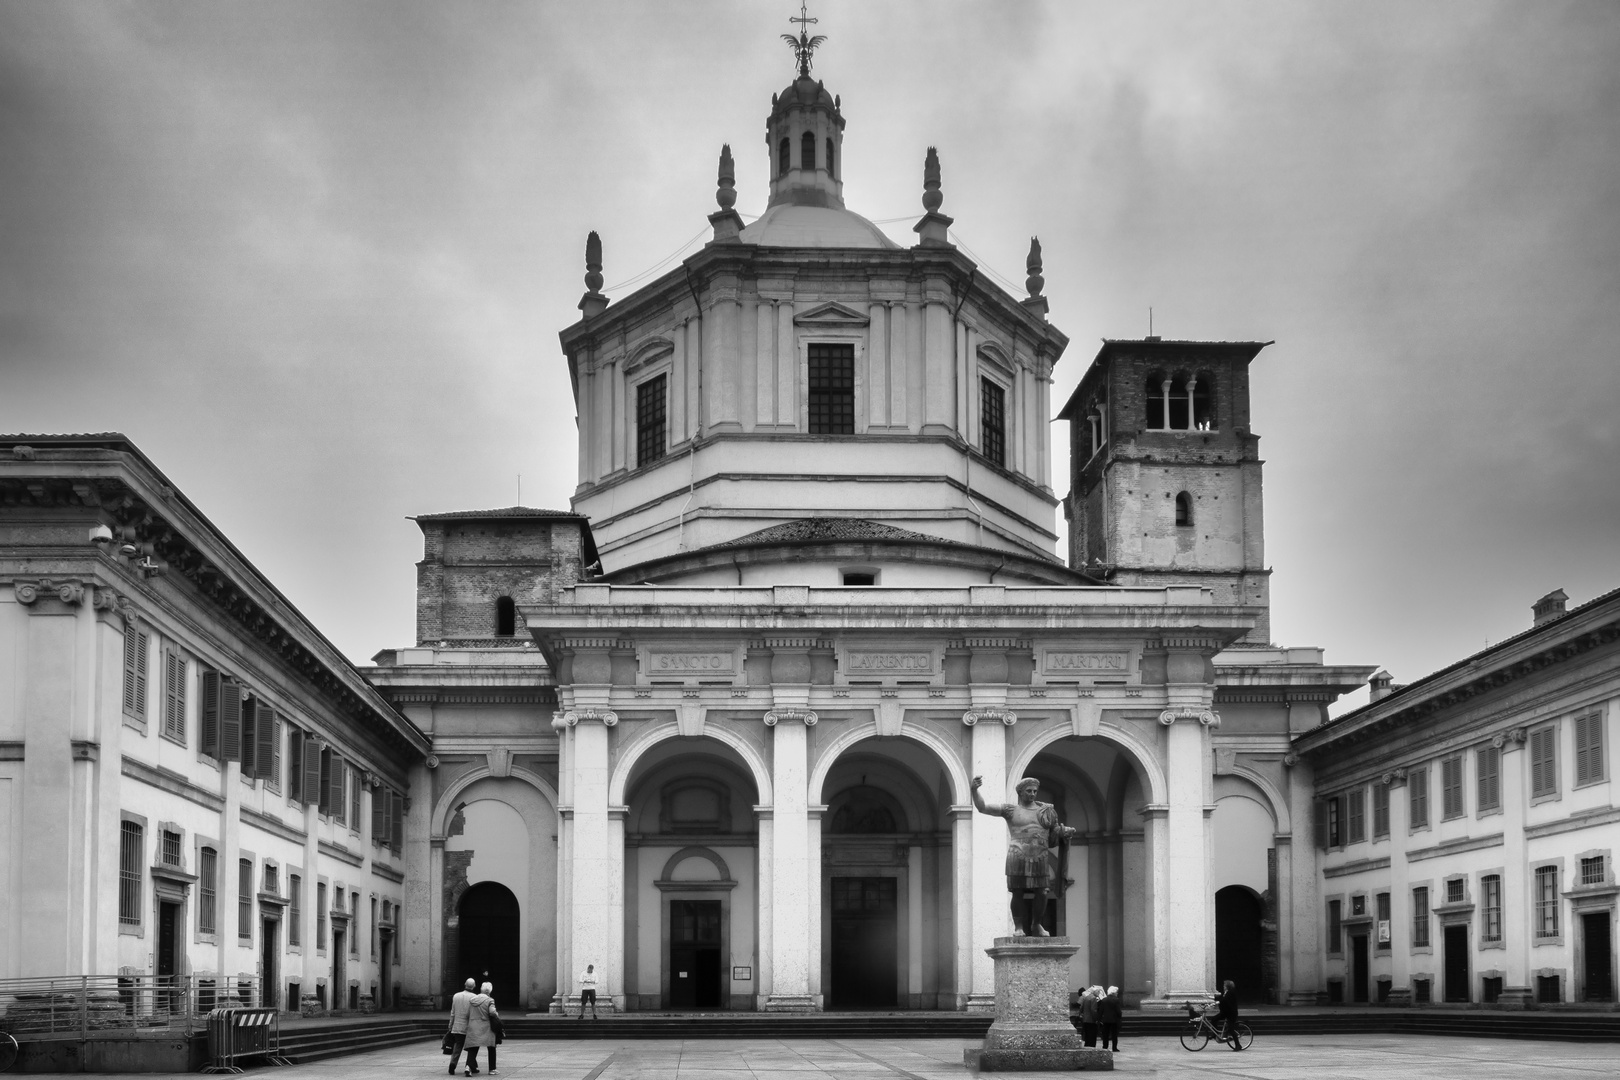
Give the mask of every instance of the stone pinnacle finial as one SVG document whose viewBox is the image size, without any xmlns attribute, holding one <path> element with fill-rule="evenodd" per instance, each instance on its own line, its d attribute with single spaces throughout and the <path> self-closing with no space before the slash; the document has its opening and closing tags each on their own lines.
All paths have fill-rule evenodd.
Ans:
<svg viewBox="0 0 1620 1080">
<path fill-rule="evenodd" d="M 600 238 L 597 232 L 593 230 L 587 236 L 585 258 L 587 272 L 584 279 L 588 291 L 593 294 L 599 293 L 604 281 L 602 274 L 602 247 Z"/>
<path fill-rule="evenodd" d="M 936 147 L 930 146 L 927 151 L 924 169 L 924 192 L 921 200 L 925 210 L 931 213 L 938 211 L 943 199 L 941 191 L 941 169 Z"/>
<path fill-rule="evenodd" d="M 734 162 L 729 144 L 724 144 L 719 159 L 717 202 L 722 210 L 729 210 L 734 206 L 736 199 Z"/>
<path fill-rule="evenodd" d="M 1026 262 L 1026 269 L 1029 276 L 1026 279 L 1026 286 L 1032 299 L 1040 297 L 1045 281 L 1042 275 L 1042 255 L 1040 243 L 1037 237 L 1032 237 L 1031 245 Z"/>
</svg>

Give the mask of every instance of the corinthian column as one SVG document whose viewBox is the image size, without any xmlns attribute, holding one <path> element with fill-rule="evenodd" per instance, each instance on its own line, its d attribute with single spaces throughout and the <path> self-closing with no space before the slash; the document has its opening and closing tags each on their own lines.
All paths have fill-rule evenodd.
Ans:
<svg viewBox="0 0 1620 1080">
<path fill-rule="evenodd" d="M 1154 851 L 1155 949 L 1154 996 L 1162 1006 L 1207 996 L 1213 953 L 1210 931 L 1213 899 L 1209 884 L 1206 790 L 1209 785 L 1208 731 L 1220 722 L 1212 708 L 1177 707 L 1164 710 L 1158 720 L 1167 728 L 1165 762 L 1168 794 Z"/>
</svg>

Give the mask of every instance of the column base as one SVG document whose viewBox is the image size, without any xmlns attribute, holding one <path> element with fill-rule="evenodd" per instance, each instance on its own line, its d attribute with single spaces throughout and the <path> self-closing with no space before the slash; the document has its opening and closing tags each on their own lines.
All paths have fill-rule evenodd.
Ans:
<svg viewBox="0 0 1620 1080">
<path fill-rule="evenodd" d="M 552 1000 L 548 1010 L 551 1014 L 578 1017 L 580 1013 L 580 997 L 577 993 L 569 995 L 559 995 Z M 601 996 L 595 1004 L 595 1014 L 600 1015 L 613 1015 L 623 1011 L 623 1007 L 619 999 L 612 996 Z"/>
<path fill-rule="evenodd" d="M 1066 938 L 1003 937 L 995 939 L 994 947 L 985 951 L 995 960 L 996 995 L 995 1017 L 981 1048 L 964 1050 L 964 1063 L 982 1071 L 1034 1071 L 1113 1070 L 1112 1052 L 1084 1046 L 1070 1019 L 1068 1008 L 1068 962 L 1078 949 Z"/>
<path fill-rule="evenodd" d="M 964 1049 L 964 1062 L 967 1068 L 983 1072 L 1056 1071 L 1114 1071 L 1113 1051 L 1092 1048 L 1075 1049 Z"/>
<path fill-rule="evenodd" d="M 969 994 L 964 997 L 962 1011 L 973 1013 L 994 1013 L 996 1004 L 994 994 Z"/>
<path fill-rule="evenodd" d="M 822 1010 L 815 995 L 771 995 L 766 998 L 761 1011 L 777 1013 L 814 1013 Z"/>
<path fill-rule="evenodd" d="M 1173 993 L 1158 997 L 1147 997 L 1142 999 L 1139 1007 L 1144 1012 L 1184 1012 L 1188 1004 L 1203 1005 L 1212 1000 L 1208 993 Z"/>
</svg>

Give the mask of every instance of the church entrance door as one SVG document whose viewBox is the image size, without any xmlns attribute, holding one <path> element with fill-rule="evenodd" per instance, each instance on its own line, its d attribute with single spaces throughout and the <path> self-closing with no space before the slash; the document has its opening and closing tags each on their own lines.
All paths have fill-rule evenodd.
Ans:
<svg viewBox="0 0 1620 1080">
<path fill-rule="evenodd" d="M 893 1007 L 897 1004 L 897 880 L 892 877 L 833 877 L 831 883 L 831 970 L 830 1003 L 832 1008 L 870 1008 Z"/>
<path fill-rule="evenodd" d="M 1469 983 L 1468 926 L 1464 925 L 1448 925 L 1444 927 L 1444 1000 L 1448 1002 L 1467 1002 L 1471 999 Z"/>
<path fill-rule="evenodd" d="M 507 886 L 487 880 L 472 886 L 461 897 L 458 908 L 460 935 L 460 956 L 461 976 L 455 980 L 458 985 L 465 977 L 493 983 L 493 996 L 499 1009 L 518 1007 L 522 999 L 519 977 L 519 955 L 521 924 L 518 900 Z"/>
<path fill-rule="evenodd" d="M 677 1009 L 721 1008 L 721 942 L 722 906 L 719 900 L 670 900 L 670 942 L 669 965 L 670 1007 Z"/>
<path fill-rule="evenodd" d="M 1261 1003 L 1270 1000 L 1263 968 L 1263 904 L 1251 889 L 1241 885 L 1229 885 L 1215 893 L 1216 931 L 1216 984 L 1228 979 L 1234 981 L 1238 999 L 1245 1003 Z"/>
</svg>

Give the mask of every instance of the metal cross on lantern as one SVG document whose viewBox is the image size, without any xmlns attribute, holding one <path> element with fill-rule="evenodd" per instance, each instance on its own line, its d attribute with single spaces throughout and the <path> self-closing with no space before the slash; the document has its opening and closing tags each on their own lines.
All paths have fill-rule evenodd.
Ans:
<svg viewBox="0 0 1620 1080">
<path fill-rule="evenodd" d="M 813 50 L 826 40 L 826 35 L 808 36 L 808 25 L 817 23 L 818 19 L 807 16 L 807 0 L 802 0 L 800 17 L 790 17 L 790 22 L 800 24 L 801 28 L 799 35 L 785 34 L 781 35 L 794 51 L 799 64 L 799 73 L 801 77 L 809 77 L 813 56 Z"/>
</svg>

